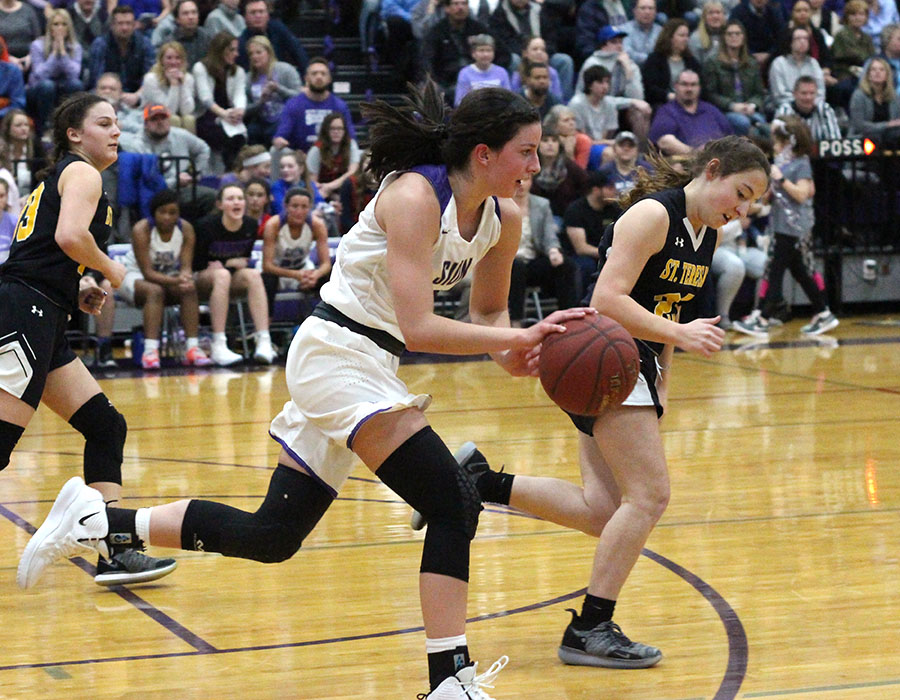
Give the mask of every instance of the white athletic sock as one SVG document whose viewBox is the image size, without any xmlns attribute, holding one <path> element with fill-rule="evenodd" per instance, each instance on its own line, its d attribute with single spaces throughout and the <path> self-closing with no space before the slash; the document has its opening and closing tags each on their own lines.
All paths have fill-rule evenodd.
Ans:
<svg viewBox="0 0 900 700">
<path fill-rule="evenodd" d="M 149 544 L 150 534 L 150 524 L 151 508 L 141 508 L 136 511 L 135 518 L 135 530 L 137 535 L 145 544 Z"/>
<path fill-rule="evenodd" d="M 227 346 L 227 338 L 225 332 L 215 332 L 212 334 L 213 344 L 216 345 Z"/>
<path fill-rule="evenodd" d="M 158 351 L 160 343 L 159 339 L 152 339 L 146 338 L 144 342 L 144 352 Z"/>
<path fill-rule="evenodd" d="M 186 349 L 189 350 L 199 346 L 198 337 L 190 337 L 186 339 Z"/>
</svg>

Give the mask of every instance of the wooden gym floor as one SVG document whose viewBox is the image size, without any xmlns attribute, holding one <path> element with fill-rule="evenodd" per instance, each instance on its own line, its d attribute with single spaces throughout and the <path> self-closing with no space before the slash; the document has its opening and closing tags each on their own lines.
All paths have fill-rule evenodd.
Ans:
<svg viewBox="0 0 900 700">
<path fill-rule="evenodd" d="M 900 539 L 897 534 L 900 505 L 900 325 L 882 317 L 848 318 L 828 338 L 803 339 L 796 320 L 765 342 L 729 335 L 729 347 L 711 360 L 678 354 L 664 435 L 674 489 L 671 503 L 621 597 L 616 619 L 631 637 L 662 647 L 666 658 L 653 670 L 623 671 L 565 667 L 555 657 L 570 607 L 579 605 L 594 548 L 589 537 L 494 507 L 484 512 L 472 552 L 469 641 L 482 670 L 504 653 L 511 658 L 491 694 L 497 699 L 686 700 L 738 698 L 840 700 L 900 698 Z M 81 473 L 81 440 L 70 427 L 42 408 L 0 478 L 0 616 L 6 628 L 0 650 L 0 698 L 52 700 L 90 698 L 251 699 L 413 698 L 427 687 L 416 578 L 422 535 L 407 528 L 409 509 L 361 467 L 298 555 L 288 562 L 269 566 L 199 553 L 178 553 L 178 571 L 155 584 L 106 590 L 92 584 L 93 562 L 78 560 L 53 565 L 33 594 L 15 588 L 18 556 L 67 477 Z M 124 470 L 128 505 L 139 506 L 185 497 L 208 497 L 253 510 L 265 492 L 277 451 L 267 425 L 286 399 L 282 368 L 249 371 L 222 370 L 103 378 L 101 385 L 130 423 Z M 497 467 L 504 462 L 510 471 L 577 479 L 576 432 L 531 379 L 512 380 L 488 361 L 406 364 L 400 371 L 413 390 L 435 394 L 430 420 L 451 447 L 473 438 Z"/>
</svg>

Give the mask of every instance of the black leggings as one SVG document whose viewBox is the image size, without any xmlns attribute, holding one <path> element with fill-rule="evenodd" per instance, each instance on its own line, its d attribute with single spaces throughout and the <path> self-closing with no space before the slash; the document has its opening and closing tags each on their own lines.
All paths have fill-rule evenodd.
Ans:
<svg viewBox="0 0 900 700">
<path fill-rule="evenodd" d="M 784 274 L 788 270 L 801 287 L 812 304 L 815 314 L 825 310 L 826 306 L 822 292 L 813 277 L 814 271 L 811 261 L 812 256 L 805 251 L 803 239 L 779 233 L 774 233 L 774 248 L 770 257 L 767 277 L 768 287 L 761 310 L 763 317 L 769 317 L 774 310 L 783 299 L 783 286 Z"/>
</svg>

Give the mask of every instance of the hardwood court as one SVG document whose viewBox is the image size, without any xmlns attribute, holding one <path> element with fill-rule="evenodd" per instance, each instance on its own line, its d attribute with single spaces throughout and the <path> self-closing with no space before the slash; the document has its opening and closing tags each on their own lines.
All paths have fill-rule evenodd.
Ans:
<svg viewBox="0 0 900 700">
<path fill-rule="evenodd" d="M 616 618 L 631 637 L 661 646 L 666 658 L 654 670 L 622 671 L 566 667 L 555 658 L 570 606 L 579 605 L 594 546 L 587 536 L 494 508 L 485 511 L 473 546 L 469 641 L 482 670 L 504 653 L 511 657 L 492 694 L 498 699 L 727 700 L 737 698 L 883 699 L 900 697 L 900 547 L 898 533 L 900 443 L 895 432 L 900 408 L 900 327 L 860 325 L 846 318 L 831 339 L 801 340 L 797 320 L 766 343 L 730 336 L 731 348 L 710 359 L 677 355 L 670 414 L 663 425 L 673 484 L 673 499 L 621 599 Z M 62 482 L 81 471 L 81 438 L 42 408 L 0 479 L 0 609 L 6 630 L 0 654 L 0 698 L 52 700 L 86 698 L 251 699 L 412 698 L 427 689 L 416 577 L 422 535 L 407 528 L 409 509 L 361 467 L 302 550 L 290 562 L 269 566 L 198 553 L 179 553 L 179 570 L 156 585 L 107 591 L 92 584 L 90 561 L 54 565 L 33 594 L 17 590 L 13 576 L 30 527 L 40 524 Z M 282 369 L 240 373 L 229 371 L 103 380 L 103 388 L 130 421 L 125 468 L 128 504 L 136 506 L 189 496 L 211 497 L 253 510 L 264 494 L 277 451 L 266 427 L 286 398 Z M 533 380 L 512 380 L 489 362 L 404 365 L 402 375 L 412 388 L 436 395 L 429 418 L 451 447 L 474 438 L 492 461 L 513 471 L 577 479 L 576 432 Z"/>
</svg>

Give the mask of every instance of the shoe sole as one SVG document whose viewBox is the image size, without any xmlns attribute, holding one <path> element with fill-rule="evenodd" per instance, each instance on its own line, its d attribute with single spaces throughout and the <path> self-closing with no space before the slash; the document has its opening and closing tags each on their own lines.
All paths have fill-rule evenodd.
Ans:
<svg viewBox="0 0 900 700">
<path fill-rule="evenodd" d="M 143 572 L 135 573 L 128 573 L 118 572 L 112 573 L 98 574 L 93 578 L 96 584 L 102 586 L 106 586 L 136 584 L 150 582 L 157 580 L 171 573 L 177 566 L 177 562 L 173 561 L 170 565 Z"/>
<path fill-rule="evenodd" d="M 458 448 L 454 454 L 454 458 L 460 466 L 467 461 L 477 449 L 476 443 L 469 441 Z M 410 527 L 415 531 L 421 530 L 428 524 L 423 515 L 414 509 L 410 518 Z"/>
<path fill-rule="evenodd" d="M 59 529 L 65 513 L 77 498 L 82 488 L 83 482 L 77 477 L 72 477 L 62 488 L 45 520 L 28 542 L 20 560 L 17 570 L 16 581 L 20 588 L 27 589 L 35 585 L 43 574 L 43 570 L 32 578 L 32 565 L 34 561 L 34 556 L 46 539 Z"/>
<path fill-rule="evenodd" d="M 583 651 L 560 645 L 558 649 L 558 656 L 563 663 L 570 665 L 623 669 L 639 669 L 652 667 L 662 659 L 662 654 L 643 659 L 618 659 L 607 657 L 601 657 L 587 653 Z"/>
</svg>

